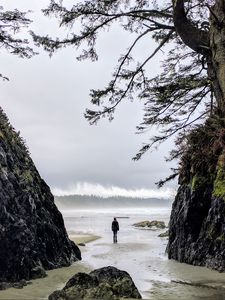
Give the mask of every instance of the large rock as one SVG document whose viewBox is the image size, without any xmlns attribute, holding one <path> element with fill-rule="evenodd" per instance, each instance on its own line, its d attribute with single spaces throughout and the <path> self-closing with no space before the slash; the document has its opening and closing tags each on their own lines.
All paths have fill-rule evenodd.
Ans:
<svg viewBox="0 0 225 300">
<path fill-rule="evenodd" d="M 72 262 L 81 258 L 80 252 L 77 246 L 69 240 L 64 225 L 62 216 L 55 205 L 53 196 L 48 186 L 40 176 L 31 159 L 28 151 L 23 141 L 9 123 L 1 108 L 0 110 L 0 242 L 0 281 L 5 282 L 10 281 L 15 282 L 25 278 L 27 280 L 33 277 L 44 276 L 43 269 L 51 269 L 63 266 L 68 266 Z"/>
<path fill-rule="evenodd" d="M 166 227 L 165 222 L 161 221 L 154 220 L 152 221 L 143 221 L 133 224 L 133 226 L 141 228 L 146 228 L 155 229 L 153 228 L 160 229 L 165 229 Z"/>
<path fill-rule="evenodd" d="M 221 271 L 225 271 L 225 202 L 223 198 L 213 197 L 211 189 L 198 190 L 192 191 L 189 186 L 181 186 L 176 197 L 172 210 L 170 222 L 169 237 L 169 242 L 167 247 L 169 258 L 195 265 L 206 266 Z"/>
<path fill-rule="evenodd" d="M 225 119 L 220 119 L 210 118 L 206 123 L 190 133 L 187 140 L 188 142 L 184 153 L 181 159 L 181 164 L 179 180 L 180 186 L 173 205 L 170 221 L 169 232 L 169 240 L 167 249 L 169 257 L 179 261 L 195 265 L 206 266 L 221 271 L 225 271 L 225 128 Z"/>
<path fill-rule="evenodd" d="M 69 280 L 64 288 L 60 291 L 55 291 L 49 296 L 49 300 L 63 300 L 86 299 L 104 299 L 108 300 L 112 299 L 131 298 L 136 298 L 140 300 L 141 296 L 136 287 L 129 274 L 114 267 L 109 266 L 92 271 L 90 274 L 83 273 L 79 273 L 75 275 Z"/>
</svg>

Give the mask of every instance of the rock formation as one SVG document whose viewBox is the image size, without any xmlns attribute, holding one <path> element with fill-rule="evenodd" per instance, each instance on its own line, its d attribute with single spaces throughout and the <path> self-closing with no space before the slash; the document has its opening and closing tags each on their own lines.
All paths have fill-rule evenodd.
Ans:
<svg viewBox="0 0 225 300">
<path fill-rule="evenodd" d="M 169 258 L 195 265 L 206 266 L 221 271 L 225 271 L 225 127 L 224 120 L 218 119 L 209 119 L 206 123 L 191 133 L 188 139 L 188 145 L 182 158 L 179 182 L 180 186 L 172 208 L 169 231 L 169 242 L 167 247 Z"/>
<path fill-rule="evenodd" d="M 169 230 L 168 230 L 164 232 L 159 234 L 158 237 L 162 237 L 162 238 L 170 236 L 169 235 Z"/>
<path fill-rule="evenodd" d="M 155 220 L 151 221 L 143 221 L 133 224 L 134 227 L 143 228 L 147 228 L 152 229 L 156 228 L 157 229 L 165 229 L 166 227 L 165 223 L 164 221 L 160 221 Z"/>
<path fill-rule="evenodd" d="M 15 282 L 25 278 L 27 280 L 33 277 L 43 276 L 44 272 L 43 269 L 52 269 L 64 266 L 68 266 L 72 262 L 81 258 L 80 252 L 77 246 L 68 238 L 61 213 L 58 210 L 54 203 L 54 199 L 48 186 L 40 176 L 31 159 L 25 144 L 18 134 L 9 123 L 7 117 L 0 108 L 0 242 L 0 282 L 7 281 Z"/>
<path fill-rule="evenodd" d="M 120 270 L 114 267 L 104 267 L 93 271 L 89 274 L 83 273 L 78 273 L 69 280 L 66 285 L 62 290 L 53 292 L 49 297 L 49 300 L 58 300 L 89 299 L 104 299 L 108 300 L 112 299 L 131 298 L 140 299 L 141 296 L 136 287 L 132 279 L 128 273 Z"/>
</svg>

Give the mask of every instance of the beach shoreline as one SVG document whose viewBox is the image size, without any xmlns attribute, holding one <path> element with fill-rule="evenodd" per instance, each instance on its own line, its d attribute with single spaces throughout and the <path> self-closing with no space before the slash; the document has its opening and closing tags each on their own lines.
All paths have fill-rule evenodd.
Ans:
<svg viewBox="0 0 225 300">
<path fill-rule="evenodd" d="M 33 280 L 32 283 L 22 289 L 11 288 L 7 290 L 0 291 L 0 300 L 12 300 L 16 299 L 25 300 L 39 300 L 48 299 L 48 296 L 54 291 L 63 288 L 68 280 L 74 275 L 79 272 L 89 273 L 95 269 L 108 266 L 112 266 L 129 273 L 139 291 L 144 299 L 153 300 L 166 300 L 187 299 L 198 300 L 203 298 L 207 300 L 216 299 L 223 299 L 225 287 L 225 273 L 221 273 L 202 267 L 189 265 L 172 260 L 169 260 L 165 252 L 167 242 L 167 238 L 160 238 L 158 235 L 166 230 L 164 229 L 150 230 L 141 230 L 133 226 L 133 224 L 144 220 L 158 220 L 163 221 L 168 225 L 169 215 L 165 210 L 157 212 L 153 210 L 145 213 L 140 213 L 135 209 L 133 214 L 127 214 L 118 213 L 118 215 L 130 218 L 119 219 L 120 227 L 118 234 L 118 244 L 113 243 L 111 227 L 112 216 L 116 214 L 109 211 L 108 213 L 95 211 L 86 213 L 77 211 L 74 217 L 64 215 L 65 223 L 69 238 L 77 244 L 82 253 L 82 261 L 75 262 L 71 266 L 47 271 L 48 276 L 45 278 Z"/>
</svg>

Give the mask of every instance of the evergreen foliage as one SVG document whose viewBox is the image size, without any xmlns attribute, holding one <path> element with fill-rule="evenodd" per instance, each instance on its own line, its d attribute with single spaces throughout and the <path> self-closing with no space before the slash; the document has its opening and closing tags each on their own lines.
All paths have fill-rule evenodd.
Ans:
<svg viewBox="0 0 225 300">
<path fill-rule="evenodd" d="M 6 50 L 11 54 L 16 55 L 22 58 L 30 58 L 37 53 L 29 46 L 29 41 L 21 35 L 20 37 L 18 34 L 21 30 L 21 29 L 26 28 L 30 25 L 31 21 L 27 16 L 27 12 L 22 12 L 16 9 L 12 10 L 13 11 L 4 10 L 3 6 L 0 6 L 0 44 L 1 50 Z M 9 79 L 0 73 L 0 77 L 5 80 Z"/>
<path fill-rule="evenodd" d="M 144 144 L 134 158 L 134 160 L 140 159 L 144 153 L 153 147 L 173 136 L 177 136 L 176 149 L 172 151 L 169 160 L 187 156 L 190 151 L 186 149 L 193 131 L 198 137 L 198 128 L 201 132 L 206 120 L 210 118 L 224 118 L 224 103 L 219 80 L 213 55 L 214 47 L 210 39 L 211 26 L 221 28 L 222 22 L 214 9 L 215 1 L 207 0 L 148 1 L 144 0 L 98 0 L 92 1 L 88 0 L 80 2 L 74 1 L 74 5 L 69 6 L 66 1 L 51 0 L 49 6 L 42 11 L 46 17 L 56 17 L 59 21 L 60 26 L 67 29 L 67 37 L 54 39 L 48 36 L 39 36 L 31 32 L 34 41 L 38 46 L 42 45 L 47 52 L 51 55 L 59 49 L 70 46 L 80 49 L 77 59 L 82 60 L 89 59 L 93 61 L 98 59 L 96 48 L 97 39 L 100 33 L 107 30 L 116 23 L 120 25 L 122 29 L 133 36 L 133 41 L 126 51 L 119 58 L 111 80 L 105 88 L 97 90 L 91 90 L 91 103 L 97 107 L 96 109 L 87 109 L 84 116 L 91 124 L 95 124 L 103 117 L 113 120 L 115 110 L 119 104 L 127 99 L 132 100 L 138 100 L 144 108 L 143 121 L 136 127 L 139 133 L 149 130 L 152 126 L 158 128 L 158 134 L 150 138 L 148 142 Z M 10 36 L 11 31 L 18 32 L 21 27 L 28 26 L 31 21 L 26 18 L 26 14 L 17 10 L 10 12 L 5 12 L 1 7 L 1 26 L 2 46 L 13 54 L 28 58 L 36 53 L 28 46 L 28 41 L 24 39 L 15 39 Z M 141 41 L 148 38 L 153 39 L 155 47 L 144 60 L 134 55 L 136 48 Z M 162 63 L 161 73 L 150 76 L 148 71 L 152 60 L 158 58 L 158 53 L 163 51 L 165 59 Z M 160 187 L 168 180 L 175 178 L 183 170 L 179 169 L 173 169 L 173 174 L 158 183 Z M 217 0 L 218 8 L 221 1 Z"/>
<path fill-rule="evenodd" d="M 184 43 L 177 29 L 177 25 L 174 19 L 175 11 L 173 1 L 148 1 L 144 0 L 138 1 L 125 0 L 121 1 L 110 0 L 92 1 L 83 1 L 70 7 L 66 6 L 66 2 L 52 0 L 48 8 L 43 10 L 45 16 L 58 18 L 60 25 L 70 31 L 65 39 L 53 39 L 48 36 L 42 37 L 32 34 L 37 45 L 42 44 L 51 55 L 59 49 L 69 46 L 82 49 L 77 58 L 78 60 L 89 59 L 93 61 L 97 60 L 96 43 L 99 34 L 117 22 L 124 30 L 133 35 L 133 41 L 127 51 L 119 57 L 112 79 L 104 89 L 91 90 L 91 102 L 99 108 L 95 109 L 87 109 L 85 115 L 88 121 L 93 124 L 103 117 L 107 117 L 112 120 L 115 109 L 122 101 L 135 99 L 140 100 L 144 108 L 143 122 L 137 128 L 138 132 L 143 132 L 156 125 L 160 132 L 143 146 L 134 158 L 136 160 L 140 159 L 142 155 L 154 145 L 164 141 L 175 134 L 180 133 L 180 138 L 184 138 L 187 132 L 196 124 L 202 123 L 213 111 L 215 103 L 213 98 L 211 81 L 207 73 L 206 61 L 210 54 L 207 37 L 200 47 L 193 45 L 195 41 L 193 36 L 193 42 L 191 46 Z M 211 1 L 201 1 L 185 1 L 186 16 L 192 25 L 200 31 L 203 37 L 208 36 L 209 25 L 208 20 Z M 143 62 L 132 54 L 140 41 L 146 37 L 153 39 L 156 44 L 155 48 Z M 152 60 L 157 58 L 157 53 L 164 51 L 165 59 L 162 63 L 162 72 L 154 77 L 149 77 L 148 70 Z M 173 158 L 179 156 L 177 151 Z"/>
</svg>

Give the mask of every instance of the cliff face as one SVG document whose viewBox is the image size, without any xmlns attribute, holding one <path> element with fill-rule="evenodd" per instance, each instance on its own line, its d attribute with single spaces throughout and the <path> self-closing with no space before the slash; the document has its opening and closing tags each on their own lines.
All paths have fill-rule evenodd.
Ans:
<svg viewBox="0 0 225 300">
<path fill-rule="evenodd" d="M 211 196 L 211 190 L 201 191 L 191 191 L 190 187 L 186 186 L 181 186 L 179 190 L 173 205 L 170 223 L 170 229 L 168 249 L 169 258 L 177 259 L 178 261 L 196 265 L 206 266 L 221 271 L 225 271 L 225 201 L 221 198 Z"/>
<path fill-rule="evenodd" d="M 192 133 L 189 139 L 187 149 L 182 159 L 182 166 L 180 176 L 180 185 L 177 195 L 173 204 L 170 222 L 169 241 L 167 249 L 169 257 L 189 264 L 205 266 L 221 271 L 225 271 L 225 131 L 224 120 L 218 122 L 214 120 L 208 120 L 206 125 Z"/>
<path fill-rule="evenodd" d="M 65 229 L 62 216 L 55 205 L 53 196 L 47 184 L 42 180 L 31 159 L 23 141 L 9 123 L 1 108 L 0 110 L 0 242 L 0 281 L 18 281 L 21 279 L 28 279 L 32 278 L 35 267 L 40 266 L 49 269 L 57 268 L 63 266 L 67 266 L 72 262 L 81 258 L 79 249 L 73 242 L 69 240 Z"/>
</svg>

